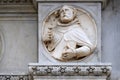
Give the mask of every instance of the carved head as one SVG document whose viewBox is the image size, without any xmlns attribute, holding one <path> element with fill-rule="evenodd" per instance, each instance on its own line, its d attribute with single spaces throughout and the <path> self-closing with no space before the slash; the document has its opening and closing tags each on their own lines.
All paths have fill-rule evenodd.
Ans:
<svg viewBox="0 0 120 80">
<path fill-rule="evenodd" d="M 72 21 L 75 17 L 76 16 L 76 12 L 75 8 L 74 8 L 70 6 L 64 5 L 60 10 L 59 15 L 60 13 L 60 21 L 63 23 L 68 23 Z"/>
</svg>

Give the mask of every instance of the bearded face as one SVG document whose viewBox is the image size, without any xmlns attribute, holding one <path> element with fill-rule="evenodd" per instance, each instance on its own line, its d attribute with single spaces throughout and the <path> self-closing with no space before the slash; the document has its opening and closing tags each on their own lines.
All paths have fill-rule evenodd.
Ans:
<svg viewBox="0 0 120 80">
<path fill-rule="evenodd" d="M 73 9 L 72 9 L 68 6 L 63 6 L 63 7 L 60 12 L 60 19 L 62 23 L 68 23 L 72 21 L 74 17 L 74 13 Z"/>
</svg>

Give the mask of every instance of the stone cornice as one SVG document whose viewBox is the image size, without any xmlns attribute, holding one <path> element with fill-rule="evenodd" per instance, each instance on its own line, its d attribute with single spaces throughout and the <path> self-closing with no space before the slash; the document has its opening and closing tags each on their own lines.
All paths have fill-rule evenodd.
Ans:
<svg viewBox="0 0 120 80">
<path fill-rule="evenodd" d="M 33 5 L 32 0 L 0 0 L 0 14 L 36 14 L 36 10 Z"/>
<path fill-rule="evenodd" d="M 32 4 L 32 0 L 0 0 L 0 4 L 5 5 L 13 5 L 13 4 L 17 5 L 20 4 L 18 5 L 22 4 L 20 5 L 27 4 Z"/>
<path fill-rule="evenodd" d="M 36 64 L 38 65 L 32 64 L 30 64 L 29 67 L 29 71 L 32 76 L 104 76 L 109 77 L 111 73 L 111 70 L 112 68 L 110 64 L 87 64 L 73 65 L 42 65 Z"/>
<path fill-rule="evenodd" d="M 0 80 L 29 80 L 29 76 L 27 75 L 8 75 L 2 74 L 4 75 L 0 75 Z"/>
<path fill-rule="evenodd" d="M 20 5 L 22 7 L 23 4 L 25 8 L 25 5 L 31 5 L 31 6 L 34 6 L 34 8 L 36 8 L 37 11 L 37 4 L 38 2 L 42 2 L 43 4 L 44 2 L 49 2 L 50 3 L 50 2 L 101 2 L 102 3 L 102 7 L 105 8 L 109 0 L 0 0 L 0 6 L 4 12 L 5 11 L 5 9 L 8 9 L 9 8 L 9 10 L 14 8 L 12 8 L 14 5 Z M 7 7 L 8 6 L 8 8 L 5 8 L 4 5 Z M 20 7 L 16 7 L 16 9 L 20 8 Z M 28 8 L 29 10 L 30 8 Z M 14 12 L 15 10 L 13 10 Z M 26 10 L 27 13 L 27 10 Z M 34 12 L 34 10 L 33 11 Z M 7 6 L 6 5 L 7 5 Z M 9 6 L 8 5 L 9 5 Z M 2 7 L 3 7 L 3 8 Z M 4 9 L 4 10 L 3 9 Z M 25 10 L 24 10 L 25 11 Z M 0 12 L 1 12 L 1 11 Z M 8 11 L 9 12 L 9 11 Z M 29 12 L 29 11 L 28 12 Z"/>
<path fill-rule="evenodd" d="M 38 2 L 36 3 L 40 2 L 44 3 L 45 2 L 86 2 L 84 3 L 91 2 L 89 3 L 94 2 L 98 2 L 102 3 L 102 8 L 105 8 L 106 7 L 109 0 L 33 0 L 34 4 L 35 5 L 36 5 L 35 2 Z"/>
</svg>

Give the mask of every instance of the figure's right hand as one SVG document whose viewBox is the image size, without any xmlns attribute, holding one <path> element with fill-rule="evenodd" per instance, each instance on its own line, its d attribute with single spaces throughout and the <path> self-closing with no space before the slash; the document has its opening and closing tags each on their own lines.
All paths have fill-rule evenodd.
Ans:
<svg viewBox="0 0 120 80">
<path fill-rule="evenodd" d="M 49 28 L 48 33 L 48 37 L 50 40 L 54 37 L 53 36 L 52 28 Z"/>
<path fill-rule="evenodd" d="M 52 28 L 48 28 L 48 30 L 46 34 L 44 36 L 43 40 L 46 41 L 51 41 L 53 39 L 53 35 Z"/>
</svg>

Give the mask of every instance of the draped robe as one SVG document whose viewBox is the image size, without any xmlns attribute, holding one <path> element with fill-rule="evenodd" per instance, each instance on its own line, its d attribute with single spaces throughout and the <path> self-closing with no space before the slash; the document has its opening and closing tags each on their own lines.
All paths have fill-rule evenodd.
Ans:
<svg viewBox="0 0 120 80">
<path fill-rule="evenodd" d="M 71 23 L 67 24 L 63 24 L 59 22 L 56 27 L 53 28 L 53 35 L 54 33 L 53 38 L 51 41 L 52 42 L 48 44 L 47 47 L 48 51 L 50 52 L 53 57 L 59 60 L 61 60 L 62 54 L 65 50 L 70 49 L 75 49 L 80 48 L 76 46 L 86 46 L 90 48 L 92 51 L 93 47 L 93 46 L 86 34 L 80 26 L 80 25 L 77 20 L 72 21 Z"/>
</svg>

